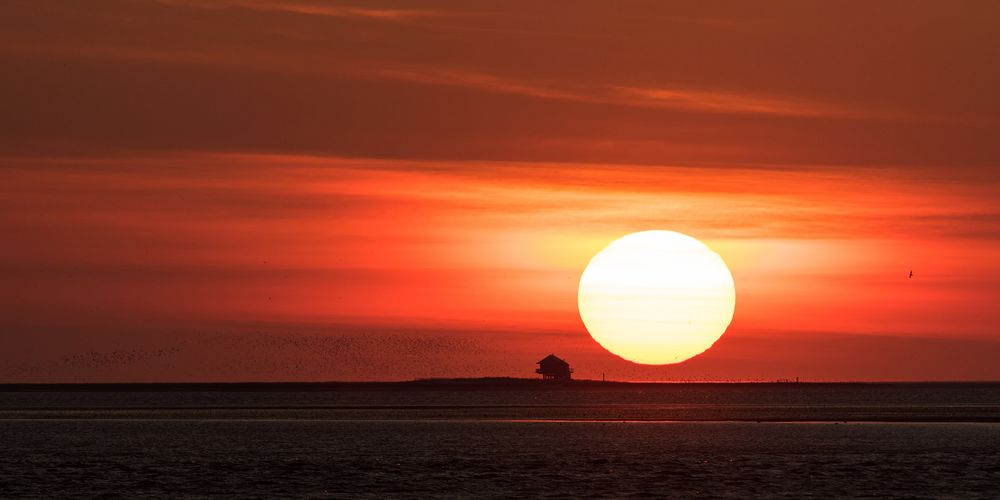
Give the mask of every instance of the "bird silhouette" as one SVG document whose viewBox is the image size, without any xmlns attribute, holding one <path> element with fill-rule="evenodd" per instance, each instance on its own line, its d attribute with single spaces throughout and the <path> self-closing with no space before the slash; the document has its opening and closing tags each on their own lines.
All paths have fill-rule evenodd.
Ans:
<svg viewBox="0 0 1000 500">
<path fill-rule="evenodd" d="M 908 278 L 912 279 L 913 275 L 913 271 L 911 270 L 910 270 Z"/>
</svg>

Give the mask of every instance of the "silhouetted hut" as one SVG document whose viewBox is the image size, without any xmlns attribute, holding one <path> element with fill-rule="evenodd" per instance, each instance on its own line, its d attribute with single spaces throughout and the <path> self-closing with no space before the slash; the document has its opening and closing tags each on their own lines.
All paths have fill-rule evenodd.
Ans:
<svg viewBox="0 0 1000 500">
<path fill-rule="evenodd" d="M 541 374 L 545 380 L 569 380 L 573 371 L 568 363 L 564 360 L 552 354 L 537 362 L 539 366 L 535 373 Z"/>
</svg>

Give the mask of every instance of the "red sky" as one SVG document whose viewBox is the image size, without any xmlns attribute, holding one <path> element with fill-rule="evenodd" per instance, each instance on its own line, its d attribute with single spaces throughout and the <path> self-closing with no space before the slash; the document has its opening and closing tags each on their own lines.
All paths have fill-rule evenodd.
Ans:
<svg viewBox="0 0 1000 500">
<path fill-rule="evenodd" d="M 223 380 L 347 380 L 504 375 L 533 376 L 534 362 L 551 352 L 569 359 L 579 377 L 643 380 L 705 379 L 909 380 L 1000 379 L 1000 201 L 1000 65 L 1000 7 L 993 2 L 637 2 L 378 2 L 195 0 L 63 2 L 9 1 L 0 6 L 0 278 L 0 382 Z M 687 362 L 663 367 L 636 366 L 603 351 L 586 333 L 576 309 L 576 285 L 588 258 L 618 236 L 645 229 L 675 229 L 703 240 L 727 261 L 737 284 L 737 309 L 731 328 L 711 350 Z"/>
</svg>

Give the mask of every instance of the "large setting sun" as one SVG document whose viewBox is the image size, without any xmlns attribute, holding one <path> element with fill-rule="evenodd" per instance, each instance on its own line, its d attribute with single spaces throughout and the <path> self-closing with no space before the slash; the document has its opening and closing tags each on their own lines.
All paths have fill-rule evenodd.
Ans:
<svg viewBox="0 0 1000 500">
<path fill-rule="evenodd" d="M 630 234 L 614 241 L 593 257 L 581 276 L 578 299 L 581 318 L 594 339 L 607 350 L 625 359 L 641 364 L 668 364 L 682 362 L 707 350 L 724 332 L 732 320 L 735 306 L 735 288 L 732 276 L 723 260 L 704 244 L 691 237 L 673 231 L 646 231 Z"/>
</svg>

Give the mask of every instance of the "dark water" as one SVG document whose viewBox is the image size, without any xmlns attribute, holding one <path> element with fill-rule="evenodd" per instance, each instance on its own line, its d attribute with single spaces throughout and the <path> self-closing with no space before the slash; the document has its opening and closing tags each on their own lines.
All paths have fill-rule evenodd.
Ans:
<svg viewBox="0 0 1000 500">
<path fill-rule="evenodd" d="M 386 497 L 669 497 L 768 498 L 892 497 L 905 498 L 998 498 L 1000 491 L 1000 400 L 997 385 L 691 386 L 564 390 L 194 391 L 0 392 L 0 497 L 191 496 L 382 498 Z M 601 418 L 630 411 L 646 421 Z M 824 421 L 792 421 L 796 415 L 832 417 Z M 677 416 L 693 416 L 702 421 L 667 421 Z M 746 415 L 764 418 L 738 422 Z"/>
</svg>

